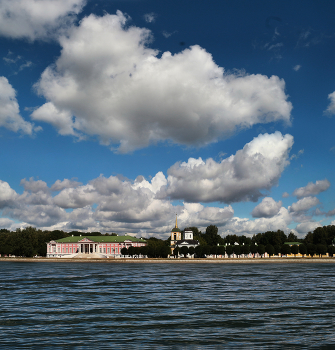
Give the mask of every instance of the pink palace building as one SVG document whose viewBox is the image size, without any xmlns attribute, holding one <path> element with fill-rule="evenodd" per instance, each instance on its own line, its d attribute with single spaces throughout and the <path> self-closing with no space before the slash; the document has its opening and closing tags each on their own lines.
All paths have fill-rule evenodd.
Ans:
<svg viewBox="0 0 335 350">
<path fill-rule="evenodd" d="M 131 236 L 107 236 L 104 235 L 100 236 L 72 236 L 52 241 L 47 244 L 47 257 L 71 258 L 87 256 L 104 258 L 113 257 L 117 258 L 121 257 L 121 249 L 124 247 L 129 248 L 130 246 L 137 247 L 147 246 L 147 242 L 143 239 L 139 239 Z"/>
</svg>

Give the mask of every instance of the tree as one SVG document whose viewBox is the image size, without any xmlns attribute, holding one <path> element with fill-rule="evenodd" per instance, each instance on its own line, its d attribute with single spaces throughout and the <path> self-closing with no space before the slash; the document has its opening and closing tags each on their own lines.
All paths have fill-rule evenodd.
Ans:
<svg viewBox="0 0 335 350">
<path fill-rule="evenodd" d="M 210 246 L 216 245 L 221 242 L 220 241 L 221 237 L 218 234 L 218 230 L 217 226 L 213 225 L 209 225 L 206 229 L 206 232 L 204 236 L 205 239 Z"/>
<path fill-rule="evenodd" d="M 250 251 L 253 255 L 254 257 L 257 252 L 257 245 L 253 244 L 250 246 Z"/>
<path fill-rule="evenodd" d="M 190 248 L 189 246 L 189 252 L 188 252 L 192 257 L 195 253 L 195 248 L 191 246 Z"/>
<path fill-rule="evenodd" d="M 241 253 L 241 249 L 239 245 L 234 245 L 233 247 L 233 251 L 236 256 L 239 257 Z"/>
<path fill-rule="evenodd" d="M 215 256 L 216 258 L 217 250 L 217 246 L 211 246 L 210 249 L 210 254 Z"/>
<path fill-rule="evenodd" d="M 329 245 L 328 248 L 329 257 L 330 255 L 332 258 L 335 253 L 335 247 L 333 245 Z"/>
<path fill-rule="evenodd" d="M 170 247 L 163 245 L 161 247 L 160 245 L 159 253 L 160 257 L 165 258 L 167 258 L 170 253 L 171 249 L 170 251 Z"/>
<path fill-rule="evenodd" d="M 182 246 L 180 249 L 180 253 L 184 255 L 185 259 L 188 253 L 189 249 L 187 246 Z"/>
<path fill-rule="evenodd" d="M 299 245 L 295 244 L 291 246 L 291 253 L 295 255 L 299 253 Z"/>
<path fill-rule="evenodd" d="M 279 255 L 279 254 L 281 251 L 281 245 L 276 244 L 274 247 L 274 251 L 275 255 Z"/>
<path fill-rule="evenodd" d="M 307 248 L 306 245 L 302 244 L 300 244 L 299 247 L 299 251 L 301 255 L 305 256 L 307 252 Z"/>
<path fill-rule="evenodd" d="M 124 246 L 121 250 L 121 254 L 125 256 L 126 255 L 128 255 L 128 249 L 125 247 Z"/>
<path fill-rule="evenodd" d="M 210 246 L 206 245 L 207 246 L 203 246 L 202 250 L 202 254 L 207 256 L 208 255 L 210 254 Z"/>
<path fill-rule="evenodd" d="M 297 242 L 298 240 L 297 236 L 292 232 L 291 231 L 287 238 L 287 241 L 290 242 Z"/>
<path fill-rule="evenodd" d="M 260 253 L 261 257 L 265 252 L 265 246 L 261 244 L 257 246 L 257 251 L 259 255 Z"/>
<path fill-rule="evenodd" d="M 313 243 L 308 243 L 307 246 L 307 252 L 312 258 L 315 255 L 316 251 L 316 245 L 312 244 Z"/>
<path fill-rule="evenodd" d="M 291 252 L 291 247 L 287 244 L 283 244 L 281 248 L 281 253 L 282 255 L 286 255 L 286 256 L 290 254 Z"/>
<path fill-rule="evenodd" d="M 128 255 L 132 257 L 135 255 L 135 247 L 131 246 L 128 248 Z"/>
<path fill-rule="evenodd" d="M 267 246 L 266 244 L 265 250 L 270 257 L 273 255 L 274 255 L 275 250 L 274 249 L 273 245 L 272 244 L 268 244 Z"/>
<path fill-rule="evenodd" d="M 245 255 L 248 255 L 250 252 L 250 245 L 246 244 L 247 245 L 242 245 L 241 248 L 241 253 Z"/>
<path fill-rule="evenodd" d="M 225 254 L 225 248 L 222 244 L 221 246 L 218 246 L 217 250 L 217 254 L 222 256 L 223 255 Z"/>
<path fill-rule="evenodd" d="M 195 253 L 198 258 L 201 258 L 203 255 L 203 246 L 199 245 L 195 247 Z"/>
<path fill-rule="evenodd" d="M 322 257 L 322 255 L 326 254 L 327 250 L 327 246 L 324 244 L 319 243 L 319 244 L 316 245 L 316 250 L 320 257 Z"/>
<path fill-rule="evenodd" d="M 229 245 L 228 245 L 226 247 L 226 252 L 229 258 L 233 253 L 233 246 Z"/>
<path fill-rule="evenodd" d="M 178 258 L 180 250 L 179 247 L 176 247 L 175 249 L 174 247 L 173 254 L 176 258 L 177 256 Z"/>
</svg>

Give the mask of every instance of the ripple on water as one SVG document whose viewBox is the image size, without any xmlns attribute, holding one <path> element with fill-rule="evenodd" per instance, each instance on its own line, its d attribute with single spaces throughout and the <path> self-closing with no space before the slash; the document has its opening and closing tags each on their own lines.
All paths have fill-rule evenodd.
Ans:
<svg viewBox="0 0 335 350">
<path fill-rule="evenodd" d="M 217 349 L 227 347 L 276 349 L 280 347 L 295 349 L 317 346 L 335 347 L 334 328 L 335 297 L 334 266 L 329 264 L 276 264 L 272 265 L 254 264 L 186 264 L 126 264 L 58 263 L 38 264 L 2 262 L 0 284 L 0 348 L 46 348 L 73 349 L 104 348 L 177 349 Z"/>
</svg>

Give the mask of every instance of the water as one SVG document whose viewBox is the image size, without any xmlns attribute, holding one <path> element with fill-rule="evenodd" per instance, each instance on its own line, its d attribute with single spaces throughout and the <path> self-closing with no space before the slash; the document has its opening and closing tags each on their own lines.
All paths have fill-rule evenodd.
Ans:
<svg viewBox="0 0 335 350">
<path fill-rule="evenodd" d="M 36 263 L 0 262 L 0 349 L 7 349 L 159 349 L 217 349 L 228 348 L 251 349 L 301 349 L 312 348 L 335 349 L 334 321 L 335 313 L 335 265 L 331 264 L 108 264 L 82 263 Z"/>
</svg>

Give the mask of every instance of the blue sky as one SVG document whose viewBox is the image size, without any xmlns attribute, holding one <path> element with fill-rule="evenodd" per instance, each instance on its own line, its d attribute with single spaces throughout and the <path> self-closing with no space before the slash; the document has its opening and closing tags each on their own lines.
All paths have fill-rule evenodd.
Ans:
<svg viewBox="0 0 335 350">
<path fill-rule="evenodd" d="M 95 0 L 0 0 L 0 161 L 0 227 L 12 229 L 27 226 L 49 229 L 136 233 L 140 236 L 166 237 L 173 226 L 176 213 L 180 227 L 197 226 L 203 230 L 210 224 L 218 225 L 220 234 L 253 234 L 278 229 L 295 232 L 300 237 L 319 226 L 335 224 L 334 173 L 335 142 L 333 136 L 335 117 L 334 26 L 335 5 L 333 1 L 237 1 L 233 2 L 211 1 Z"/>
</svg>

